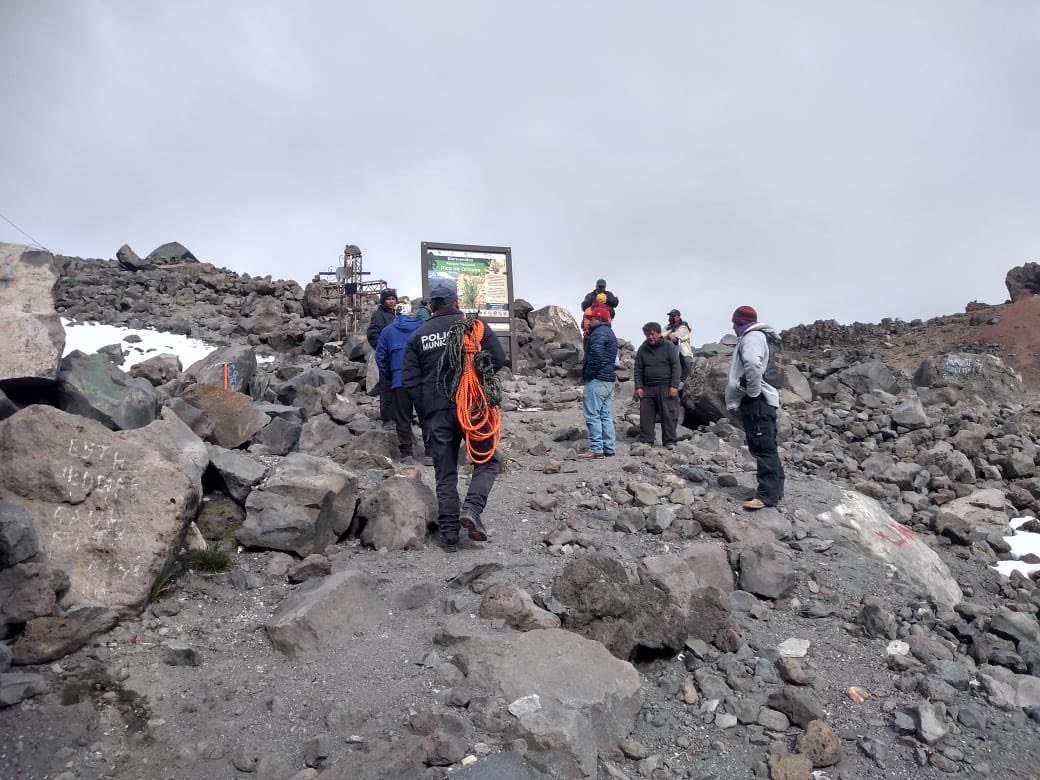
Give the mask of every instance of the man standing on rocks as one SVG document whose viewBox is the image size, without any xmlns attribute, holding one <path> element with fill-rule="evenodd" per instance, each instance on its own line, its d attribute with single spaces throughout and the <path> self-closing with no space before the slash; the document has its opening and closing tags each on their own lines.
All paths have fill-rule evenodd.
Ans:
<svg viewBox="0 0 1040 780">
<path fill-rule="evenodd" d="M 765 377 L 772 364 L 769 334 L 776 338 L 775 329 L 757 321 L 757 312 L 751 306 L 739 306 L 732 315 L 732 325 L 738 339 L 732 358 L 725 393 L 726 408 L 732 411 L 739 410 L 745 431 L 748 449 L 757 462 L 757 485 L 756 496 L 743 503 L 744 510 L 753 511 L 777 505 L 783 497 L 785 477 L 776 442 L 776 420 L 780 401 L 778 389 L 767 382 Z"/>
<path fill-rule="evenodd" d="M 691 331 L 688 323 L 682 320 L 681 312 L 673 308 L 668 314 L 668 323 L 664 334 L 678 349 L 681 367 L 680 380 L 684 382 L 690 373 L 693 361 L 693 353 L 691 343 Z"/>
<path fill-rule="evenodd" d="M 597 303 L 597 296 L 602 294 L 606 297 L 603 302 L 606 306 L 610 314 L 611 322 L 615 315 L 615 309 L 619 304 L 619 300 L 616 295 L 606 289 L 606 283 L 605 279 L 598 279 L 596 282 L 596 287 L 585 296 L 580 307 L 582 313 L 591 306 Z"/>
<path fill-rule="evenodd" d="M 455 397 L 450 396 L 455 379 L 448 351 L 457 347 L 452 327 L 462 319 L 455 290 L 446 286 L 438 286 L 430 294 L 431 317 L 412 334 L 406 346 L 402 375 L 402 385 L 425 420 L 432 444 L 440 534 L 446 552 L 456 552 L 459 547 L 460 525 L 466 528 L 470 539 L 481 542 L 488 539 L 481 517 L 498 472 L 498 460 L 489 442 L 479 445 L 467 494 L 461 508 L 458 490 L 458 461 L 459 449 L 465 435 L 459 421 Z M 506 364 L 506 355 L 498 338 L 489 328 L 485 328 L 479 345 L 480 353 L 485 353 L 490 367 L 495 373 Z"/>
<path fill-rule="evenodd" d="M 385 288 L 380 292 L 379 305 L 373 313 L 366 331 L 366 337 L 368 342 L 373 349 L 377 348 L 379 338 L 382 332 L 396 317 L 397 296 L 395 288 Z M 378 386 L 380 409 L 380 421 L 386 426 L 390 426 L 393 422 L 393 409 L 392 388 L 381 379 Z"/>
<path fill-rule="evenodd" d="M 402 463 L 409 464 L 413 462 L 414 441 L 412 431 L 413 403 L 402 385 L 402 371 L 406 344 L 412 334 L 430 315 L 426 309 L 420 307 L 414 316 L 399 314 L 392 323 L 384 328 L 378 339 L 375 358 L 380 374 L 380 381 L 391 387 L 392 415 L 395 424 Z M 424 442 L 428 442 L 424 430 Z"/>
<path fill-rule="evenodd" d="M 618 345 L 610 324 L 610 312 L 605 306 L 598 304 L 588 308 L 589 324 L 589 334 L 585 341 L 585 350 L 582 367 L 582 376 L 585 381 L 583 404 L 584 417 L 589 431 L 589 450 L 577 457 L 581 459 L 595 459 L 614 455 L 616 448 L 615 428 L 612 413 L 612 396 L 616 378 L 615 367 Z"/>
<path fill-rule="evenodd" d="M 662 444 L 668 449 L 673 449 L 677 440 L 677 428 L 679 409 L 680 363 L 677 350 L 671 342 L 663 340 L 661 325 L 655 322 L 647 322 L 642 329 L 646 339 L 636 352 L 634 372 L 635 397 L 640 400 L 640 442 L 654 445 L 656 424 L 660 418 L 662 433 Z"/>
</svg>

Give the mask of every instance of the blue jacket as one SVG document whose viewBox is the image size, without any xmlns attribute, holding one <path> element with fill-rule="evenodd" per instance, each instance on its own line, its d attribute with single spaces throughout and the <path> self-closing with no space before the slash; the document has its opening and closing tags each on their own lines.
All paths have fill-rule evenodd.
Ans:
<svg viewBox="0 0 1040 780">
<path fill-rule="evenodd" d="M 591 328 L 585 343 L 585 351 L 582 368 L 582 376 L 586 381 L 595 380 L 614 382 L 616 378 L 615 365 L 618 348 L 617 340 L 609 324 L 601 322 Z"/>
<path fill-rule="evenodd" d="M 375 360 L 381 376 L 386 380 L 390 380 L 392 389 L 402 387 L 402 371 L 405 347 L 412 333 L 423 323 L 422 319 L 408 315 L 400 314 L 382 330 L 379 336 L 376 347 Z"/>
</svg>

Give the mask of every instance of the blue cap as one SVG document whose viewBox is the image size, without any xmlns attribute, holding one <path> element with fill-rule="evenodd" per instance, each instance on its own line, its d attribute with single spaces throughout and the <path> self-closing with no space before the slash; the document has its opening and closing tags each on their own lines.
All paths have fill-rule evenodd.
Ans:
<svg viewBox="0 0 1040 780">
<path fill-rule="evenodd" d="M 454 302 L 457 298 L 456 289 L 447 285 L 439 285 L 432 290 L 430 294 L 431 305 L 435 308 Z"/>
</svg>

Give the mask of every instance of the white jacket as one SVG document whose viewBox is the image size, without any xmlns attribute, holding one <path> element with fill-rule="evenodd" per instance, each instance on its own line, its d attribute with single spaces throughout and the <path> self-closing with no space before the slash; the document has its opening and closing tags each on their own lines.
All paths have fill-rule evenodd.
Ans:
<svg viewBox="0 0 1040 780">
<path fill-rule="evenodd" d="M 764 381 L 763 374 L 767 366 L 769 351 L 765 331 L 776 333 L 773 328 L 760 322 L 747 329 L 739 339 L 733 353 L 725 391 L 725 400 L 727 409 L 736 410 L 744 396 L 755 397 L 761 394 L 769 405 L 780 408 L 779 391 Z"/>
</svg>

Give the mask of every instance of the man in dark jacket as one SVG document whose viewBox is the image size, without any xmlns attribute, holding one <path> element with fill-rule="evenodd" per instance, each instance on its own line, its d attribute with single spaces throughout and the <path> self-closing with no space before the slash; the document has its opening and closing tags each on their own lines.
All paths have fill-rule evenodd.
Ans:
<svg viewBox="0 0 1040 780">
<path fill-rule="evenodd" d="M 402 385 L 402 372 L 405 348 L 409 337 L 430 316 L 427 311 L 420 308 L 417 316 L 402 314 L 397 316 L 394 321 L 383 330 L 377 343 L 375 358 L 380 375 L 380 381 L 391 387 L 392 413 L 397 432 L 399 446 L 403 463 L 411 463 L 413 458 L 414 441 L 412 431 L 413 403 Z"/>
<path fill-rule="evenodd" d="M 646 339 L 636 352 L 634 371 L 635 396 L 640 400 L 640 441 L 649 444 L 654 444 L 656 423 L 660 418 L 662 433 L 662 444 L 669 449 L 674 448 L 677 438 L 677 426 L 679 410 L 680 363 L 675 346 L 662 338 L 661 324 L 649 321 L 642 329 Z"/>
<path fill-rule="evenodd" d="M 585 349 L 582 366 L 582 375 L 585 382 L 583 404 L 584 417 L 589 430 L 589 451 L 579 455 L 579 459 L 595 459 L 615 455 L 616 445 L 615 428 L 612 413 L 612 396 L 616 377 L 615 366 L 618 344 L 609 322 L 610 314 L 605 306 L 598 304 L 589 308 L 590 331 L 584 345 Z"/>
<path fill-rule="evenodd" d="M 380 292 L 379 305 L 373 313 L 366 331 L 366 338 L 372 348 L 376 349 L 379 337 L 382 332 L 396 317 L 397 296 L 395 288 L 385 288 Z M 393 422 L 393 402 L 391 389 L 389 385 L 381 380 L 378 386 L 380 409 L 380 420 L 385 426 Z"/>
<path fill-rule="evenodd" d="M 458 491 L 458 453 L 465 434 L 458 422 L 455 399 L 444 394 L 451 384 L 450 365 L 440 360 L 449 342 L 449 329 L 463 316 L 459 309 L 455 289 L 440 285 L 431 292 L 431 317 L 412 334 L 406 346 L 402 374 L 402 385 L 425 420 L 432 443 L 440 531 L 445 550 L 452 553 L 458 550 L 460 525 L 466 528 L 471 540 L 486 541 L 488 537 L 480 517 L 498 473 L 498 455 L 481 464 L 475 464 L 466 497 L 461 506 Z M 490 355 L 492 366 L 497 371 L 505 365 L 506 357 L 499 338 L 487 327 L 479 348 Z"/>
<path fill-rule="evenodd" d="M 601 294 L 605 295 L 605 304 L 610 313 L 611 320 L 613 320 L 615 313 L 615 309 L 619 304 L 619 299 L 610 291 L 606 289 L 606 283 L 605 279 L 597 279 L 595 289 L 586 294 L 580 307 L 582 313 L 591 306 L 597 303 L 597 295 Z"/>
</svg>

